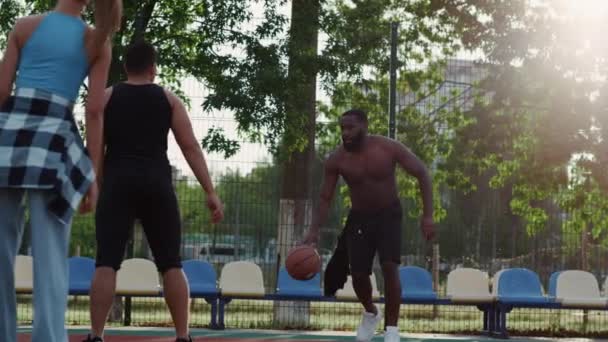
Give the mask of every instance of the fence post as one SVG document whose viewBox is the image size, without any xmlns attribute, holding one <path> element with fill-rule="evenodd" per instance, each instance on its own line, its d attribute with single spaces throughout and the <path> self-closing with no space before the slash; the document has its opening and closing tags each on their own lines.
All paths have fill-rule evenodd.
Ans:
<svg viewBox="0 0 608 342">
<path fill-rule="evenodd" d="M 302 232 L 309 227 L 312 219 L 312 201 L 305 199 L 301 200 L 287 199 L 281 199 L 279 209 L 279 223 L 277 239 L 278 246 L 277 267 L 277 276 L 279 268 L 284 265 L 287 255 L 292 246 L 300 237 Z M 273 327 L 282 329 L 289 328 L 308 328 L 310 325 L 310 303 L 303 301 L 275 301 L 273 309 Z"/>
<path fill-rule="evenodd" d="M 440 254 L 439 243 L 434 243 L 433 245 L 432 264 L 433 286 L 435 293 L 439 294 L 439 274 Z M 433 309 L 433 317 L 435 320 L 438 316 L 438 306 L 434 304 Z"/>
<path fill-rule="evenodd" d="M 391 22 L 391 42 L 390 65 L 390 71 L 389 102 L 389 130 L 388 134 L 389 138 L 393 139 L 395 138 L 396 122 L 396 90 L 397 68 L 398 61 L 397 58 L 398 22 Z"/>
<path fill-rule="evenodd" d="M 581 239 L 581 270 L 586 271 L 590 271 L 588 256 L 589 250 L 588 252 L 589 246 L 589 224 L 584 224 Z M 589 319 L 588 314 L 588 310 L 583 310 L 583 332 L 587 332 L 588 323 Z"/>
<path fill-rule="evenodd" d="M 132 307 L 131 296 L 126 296 L 125 299 L 124 322 L 125 327 L 126 326 L 130 326 L 131 324 L 131 319 Z M 127 246 L 127 258 L 133 258 L 134 254 L 135 228 L 131 230 L 131 236 Z"/>
</svg>

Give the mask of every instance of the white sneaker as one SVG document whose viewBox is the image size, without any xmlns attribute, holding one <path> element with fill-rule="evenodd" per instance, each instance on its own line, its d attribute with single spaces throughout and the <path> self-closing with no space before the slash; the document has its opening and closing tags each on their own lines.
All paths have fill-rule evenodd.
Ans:
<svg viewBox="0 0 608 342">
<path fill-rule="evenodd" d="M 386 329 L 384 341 L 387 342 L 400 342 L 400 336 L 397 327 L 387 326 L 387 329 Z"/>
<path fill-rule="evenodd" d="M 357 334 L 356 341 L 365 342 L 369 342 L 373 337 L 377 329 L 378 325 L 382 319 L 382 313 L 378 310 L 376 315 L 365 311 L 362 315 L 361 323 L 357 330 Z"/>
</svg>

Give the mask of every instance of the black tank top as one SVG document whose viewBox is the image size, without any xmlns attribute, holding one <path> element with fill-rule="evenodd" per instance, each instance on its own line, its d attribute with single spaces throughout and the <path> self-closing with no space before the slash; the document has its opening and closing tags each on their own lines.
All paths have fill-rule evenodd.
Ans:
<svg viewBox="0 0 608 342">
<path fill-rule="evenodd" d="M 106 148 L 106 161 L 135 160 L 158 162 L 168 165 L 167 151 L 167 136 L 171 126 L 172 112 L 171 106 L 162 87 L 154 84 L 136 85 L 121 83 L 113 87 L 112 94 L 105 108 L 104 133 Z"/>
</svg>

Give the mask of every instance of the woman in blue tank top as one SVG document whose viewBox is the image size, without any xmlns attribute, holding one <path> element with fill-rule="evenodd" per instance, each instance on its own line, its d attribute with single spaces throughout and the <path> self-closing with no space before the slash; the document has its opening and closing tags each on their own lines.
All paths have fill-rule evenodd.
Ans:
<svg viewBox="0 0 608 342">
<path fill-rule="evenodd" d="M 95 0 L 95 29 L 82 22 L 81 15 L 89 0 L 58 0 L 54 10 L 47 13 L 18 19 L 8 38 L 8 44 L 0 66 L 0 275 L 0 341 L 16 341 L 16 301 L 14 268 L 25 216 L 24 197 L 28 202 L 34 277 L 34 317 L 32 341 L 67 342 L 64 318 L 67 304 L 68 280 L 68 251 L 71 220 L 79 205 L 82 212 L 90 211 L 95 205 L 97 194 L 95 171 L 101 157 L 103 91 L 106 85 L 111 57 L 110 37 L 118 28 L 122 13 L 122 0 Z M 88 151 L 84 146 L 73 117 L 73 107 L 84 78 L 88 78 L 88 94 L 86 106 L 87 143 Z M 21 272 L 20 265 L 28 264 L 29 257 L 20 256 L 17 272 Z"/>
</svg>

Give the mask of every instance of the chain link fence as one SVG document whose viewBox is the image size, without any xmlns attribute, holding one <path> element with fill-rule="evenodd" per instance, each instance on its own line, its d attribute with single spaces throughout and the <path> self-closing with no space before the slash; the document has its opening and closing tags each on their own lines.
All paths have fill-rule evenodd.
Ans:
<svg viewBox="0 0 608 342">
<path fill-rule="evenodd" d="M 606 277 L 608 250 L 600 244 L 595 244 L 584 236 L 566 232 L 561 228 L 565 215 L 550 201 L 541 204 L 550 215 L 545 229 L 532 235 L 527 232 L 524 222 L 510 212 L 511 189 L 493 189 L 488 184 L 490 175 L 480 174 L 471 179 L 477 186 L 476 191 L 466 192 L 449 187 L 441 188 L 440 195 L 446 217 L 437 224 L 439 247 L 434 264 L 430 245 L 422 240 L 416 215 L 405 215 L 402 263 L 420 266 L 435 272 L 438 293 L 444 296 L 447 273 L 459 267 L 476 267 L 492 275 L 504 267 L 525 267 L 539 273 L 546 290 L 550 274 L 559 270 L 583 268 L 593 273 L 602 284 Z M 212 226 L 206 209 L 204 193 L 192 175 L 172 136 L 169 151 L 182 219 L 183 237 L 181 251 L 184 260 L 195 259 L 210 262 L 219 276 L 225 263 L 240 260 L 253 261 L 262 268 L 266 292 L 273 293 L 276 287 L 276 277 L 281 261 L 278 251 L 280 243 L 294 244 L 300 236 L 293 236 L 293 241 L 278 242 L 281 168 L 264 146 L 240 140 L 240 152 L 227 160 L 217 153 L 208 155 L 208 162 L 218 193 L 226 205 L 225 221 Z M 421 63 L 403 60 L 397 72 L 395 107 L 396 119 L 396 139 L 405 143 L 417 138 L 421 124 L 410 119 L 418 117 L 429 121 L 436 135 L 450 138 L 450 119 L 454 113 L 466 113 L 473 110 L 477 102 L 492 96 L 480 85 L 492 72 L 492 66 L 468 52 L 459 52 Z M 510 331 L 540 335 L 600 335 L 608 333 L 607 315 L 599 311 L 519 309 L 510 315 Z M 482 313 L 475 308 L 403 305 L 400 319 L 401 330 L 411 332 L 479 332 L 482 327 Z M 122 298 L 117 301 L 110 325 L 171 326 L 171 318 L 162 298 Z M 210 128 L 221 128 L 230 138 L 239 140 L 236 121 L 229 112 L 203 113 L 201 107 L 205 94 L 204 86 L 194 80 L 184 80 L 183 90 L 189 100 L 191 119 L 199 141 Z M 230 304 L 225 323 L 227 328 L 290 328 L 275 318 L 277 304 L 270 301 L 237 300 Z M 360 321 L 361 305 L 345 303 L 310 303 L 307 322 L 298 328 L 342 330 L 354 330 Z M 323 228 L 319 251 L 325 265 L 330 257 L 348 209 L 343 192 L 339 192 L 334 200 L 329 219 Z M 75 217 L 72 230 L 71 254 L 95 258 L 95 230 L 93 218 L 89 215 Z M 67 323 L 77 325 L 89 325 L 88 296 L 70 298 Z M 126 257 L 153 259 L 140 226 L 136 224 Z M 207 326 L 211 307 L 197 298 L 191 305 L 192 326 Z M 19 324 L 31 324 L 33 317 L 31 295 L 19 295 Z M 413 74 L 427 72 L 432 67 L 437 77 L 414 90 L 406 80 Z M 314 204 L 320 187 L 322 156 L 320 152 L 312 167 L 314 184 L 311 192 Z M 377 264 L 374 269 L 380 290 L 383 286 L 381 270 Z M 404 211 L 410 213 L 415 204 L 409 200 L 403 199 Z M 331 125 L 331 117 L 321 117 L 319 125 Z M 341 102 L 344 108 L 358 104 L 356 100 Z M 29 255 L 29 246 L 23 244 L 19 253 Z M 429 166 L 436 169 L 443 160 L 435 160 Z M 579 241 L 575 248 L 565 241 Z M 389 118 L 384 111 L 383 115 L 387 127 Z M 386 135 L 386 131 L 371 132 Z M 26 228 L 24 242 L 28 241 Z M 369 93 L 375 89 L 363 89 Z"/>
</svg>

